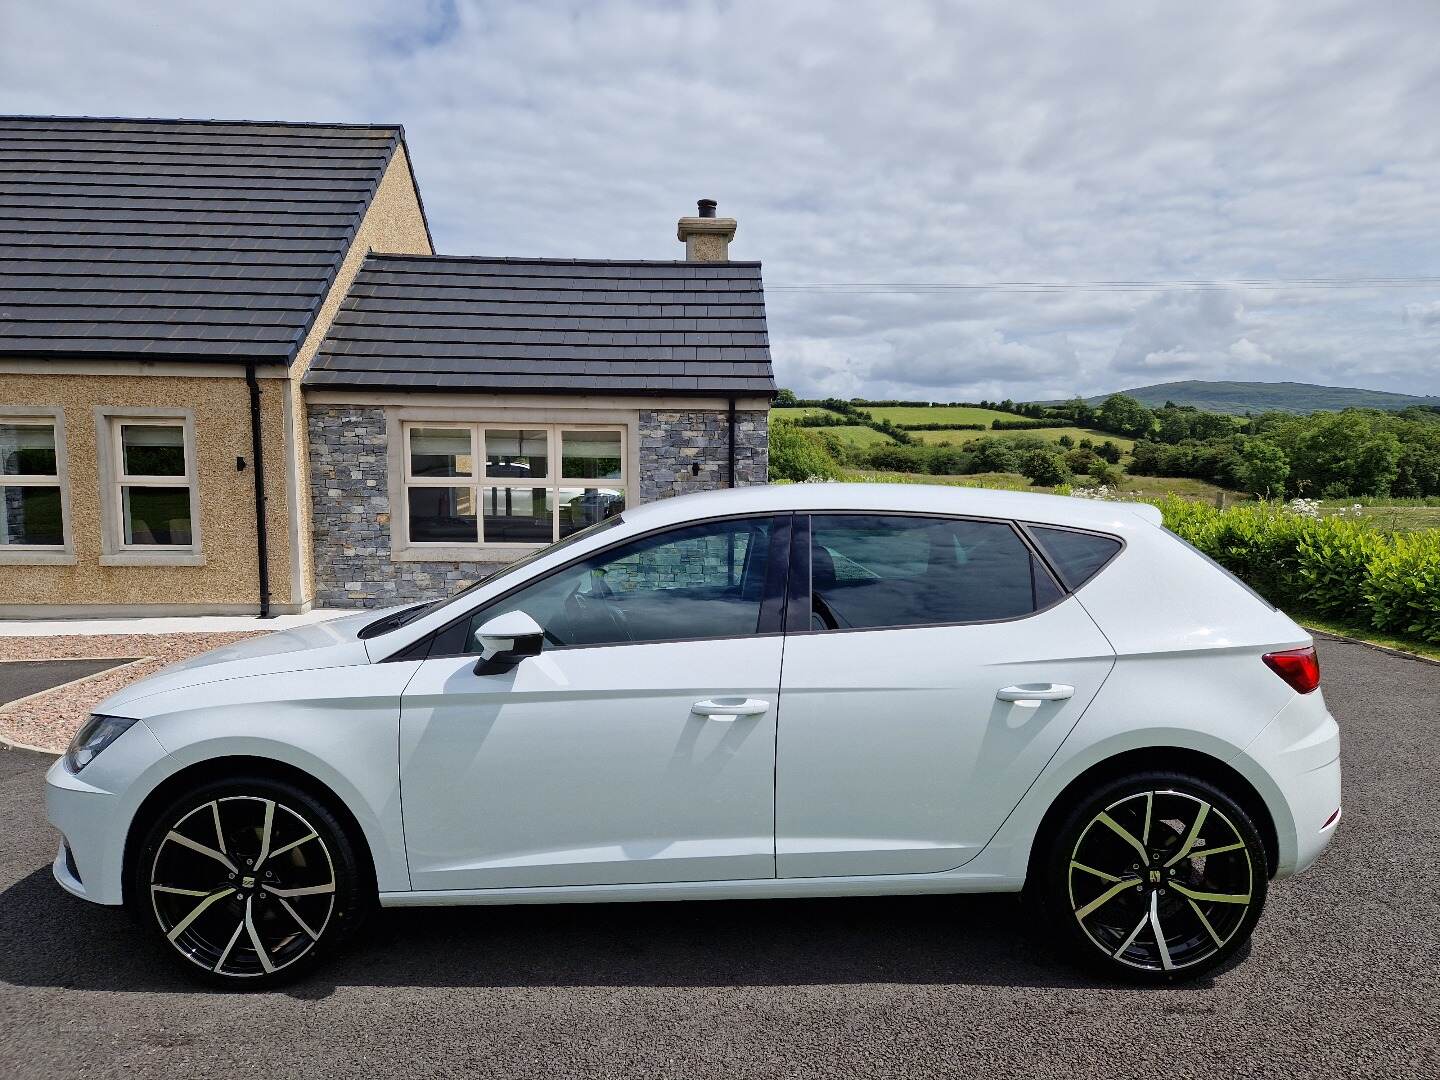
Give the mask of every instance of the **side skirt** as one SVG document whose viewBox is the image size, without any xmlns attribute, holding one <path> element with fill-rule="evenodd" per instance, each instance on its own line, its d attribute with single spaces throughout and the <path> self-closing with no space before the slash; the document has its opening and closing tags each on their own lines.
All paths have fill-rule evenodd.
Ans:
<svg viewBox="0 0 1440 1080">
<path fill-rule="evenodd" d="M 815 898 L 857 896 L 1019 892 L 1024 882 L 1001 874 L 957 873 L 942 874 L 748 880 L 453 890 L 380 893 L 379 900 L 386 907 L 633 902 L 783 898 Z"/>
</svg>

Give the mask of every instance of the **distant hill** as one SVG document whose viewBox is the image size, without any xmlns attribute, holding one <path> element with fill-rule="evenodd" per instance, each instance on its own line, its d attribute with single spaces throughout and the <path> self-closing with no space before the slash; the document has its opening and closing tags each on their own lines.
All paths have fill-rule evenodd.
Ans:
<svg viewBox="0 0 1440 1080">
<path fill-rule="evenodd" d="M 1277 411 L 1305 414 L 1317 411 L 1336 411 L 1348 408 L 1365 408 L 1395 411 L 1418 405 L 1440 408 L 1440 397 L 1409 395 L 1356 388 L 1335 387 L 1295 382 L 1176 381 L 1118 391 L 1151 406 L 1161 406 L 1167 401 L 1220 413 L 1237 414 Z M 1109 394 L 1085 398 L 1087 402 L 1098 406 Z"/>
</svg>

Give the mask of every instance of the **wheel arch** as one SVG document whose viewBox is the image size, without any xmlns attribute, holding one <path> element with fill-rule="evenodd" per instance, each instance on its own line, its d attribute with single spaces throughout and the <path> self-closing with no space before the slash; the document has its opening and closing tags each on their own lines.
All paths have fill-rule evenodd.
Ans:
<svg viewBox="0 0 1440 1080">
<path fill-rule="evenodd" d="M 374 854 L 365 831 L 348 805 L 328 784 L 297 766 L 270 758 L 241 755 L 228 755 L 203 760 L 187 765 L 164 779 L 146 795 L 132 817 L 125 838 L 121 875 L 122 903 L 129 903 L 134 863 L 144 836 L 161 810 L 186 790 L 211 781 L 230 779 L 242 775 L 258 775 L 292 784 L 323 803 L 336 816 L 353 848 L 366 888 L 378 892 Z"/>
<path fill-rule="evenodd" d="M 1203 751 L 1177 746 L 1149 746 L 1124 751 L 1091 765 L 1072 780 L 1051 803 L 1042 818 L 1031 845 L 1026 876 L 1027 884 L 1037 880 L 1037 864 L 1044 856 L 1066 813 L 1086 794 L 1102 784 L 1126 774 L 1146 770 L 1157 770 L 1189 773 L 1222 789 L 1238 802 L 1254 822 L 1266 851 L 1268 875 L 1274 878 L 1280 861 L 1280 847 L 1277 827 L 1269 807 L 1255 786 L 1233 766 Z"/>
</svg>

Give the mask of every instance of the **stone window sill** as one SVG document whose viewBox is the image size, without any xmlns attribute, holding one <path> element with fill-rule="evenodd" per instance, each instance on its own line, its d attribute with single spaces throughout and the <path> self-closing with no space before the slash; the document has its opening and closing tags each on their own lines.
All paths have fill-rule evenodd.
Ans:
<svg viewBox="0 0 1440 1080">
<path fill-rule="evenodd" d="M 0 547 L 0 565 L 50 565 L 71 566 L 77 564 L 74 552 L 61 550 L 52 551 L 34 550 L 6 550 Z"/>
<path fill-rule="evenodd" d="M 508 563 L 532 554 L 546 545 L 463 545 L 423 547 L 412 546 L 393 550 L 390 556 L 391 561 L 401 563 L 442 562 L 485 563 Z"/>
<path fill-rule="evenodd" d="M 108 567 L 131 566 L 206 566 L 206 558 L 202 553 L 187 551 L 173 552 L 126 552 L 100 555 L 99 565 Z"/>
</svg>

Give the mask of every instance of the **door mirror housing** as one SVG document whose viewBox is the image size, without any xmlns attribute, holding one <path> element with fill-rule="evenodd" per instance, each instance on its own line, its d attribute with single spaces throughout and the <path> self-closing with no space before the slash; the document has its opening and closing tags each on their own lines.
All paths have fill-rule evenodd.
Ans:
<svg viewBox="0 0 1440 1080">
<path fill-rule="evenodd" d="M 482 651 L 474 669 L 475 674 L 482 675 L 502 673 L 513 669 L 526 657 L 540 654 L 543 644 L 543 629 L 532 617 L 522 611 L 511 611 L 492 618 L 475 631 L 474 638 Z"/>
</svg>

